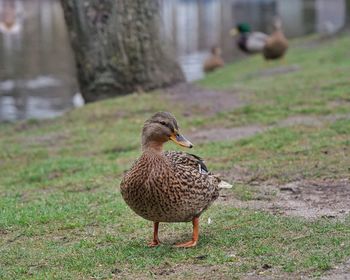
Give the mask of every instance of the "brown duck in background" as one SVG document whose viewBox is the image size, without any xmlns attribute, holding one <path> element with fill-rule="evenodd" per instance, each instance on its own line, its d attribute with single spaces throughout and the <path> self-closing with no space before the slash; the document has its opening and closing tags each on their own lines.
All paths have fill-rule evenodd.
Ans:
<svg viewBox="0 0 350 280">
<path fill-rule="evenodd" d="M 221 56 L 222 50 L 221 52 L 221 48 L 214 46 L 211 50 L 211 55 L 205 61 L 203 67 L 204 72 L 210 72 L 215 70 L 224 66 L 224 62 Z"/>
<path fill-rule="evenodd" d="M 170 140 L 183 147 L 191 148 L 193 145 L 180 134 L 177 122 L 173 115 L 167 112 L 158 112 L 145 122 L 142 132 L 142 155 L 132 166 L 130 170 L 125 174 L 120 186 L 122 195 L 125 201 L 130 207 L 134 211 L 143 218 L 154 222 L 154 230 L 153 239 L 149 246 L 156 246 L 160 244 L 158 236 L 158 227 L 160 222 L 187 222 L 192 221 L 193 225 L 193 231 L 192 240 L 176 245 L 178 247 L 192 247 L 197 245 L 199 233 L 199 217 L 212 203 L 219 195 L 219 188 L 228 188 L 232 186 L 227 183 L 222 181 L 216 176 L 208 172 L 207 168 L 202 159 L 194 155 L 183 152 L 179 152 L 171 151 L 163 152 L 163 144 Z"/>
<path fill-rule="evenodd" d="M 280 19 L 276 17 L 274 24 L 275 31 L 269 36 L 267 37 L 265 45 L 263 51 L 263 56 L 264 56 L 266 60 L 277 59 L 282 58 L 285 54 L 288 48 L 288 41 L 285 36 L 282 29 L 282 23 Z"/>
</svg>

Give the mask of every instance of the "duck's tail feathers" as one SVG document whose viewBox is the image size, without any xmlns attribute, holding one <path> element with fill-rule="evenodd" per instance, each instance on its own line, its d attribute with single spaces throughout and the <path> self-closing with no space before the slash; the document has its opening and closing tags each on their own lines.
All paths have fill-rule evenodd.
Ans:
<svg viewBox="0 0 350 280">
<path fill-rule="evenodd" d="M 223 181 L 221 181 L 218 186 L 220 189 L 229 189 L 233 187 L 232 185 L 227 182 Z"/>
</svg>

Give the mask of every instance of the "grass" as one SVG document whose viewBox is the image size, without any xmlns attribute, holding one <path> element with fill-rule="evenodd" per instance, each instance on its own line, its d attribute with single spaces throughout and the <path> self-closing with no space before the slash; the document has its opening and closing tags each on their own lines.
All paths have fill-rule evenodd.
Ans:
<svg viewBox="0 0 350 280">
<path fill-rule="evenodd" d="M 198 144 L 193 152 L 205 158 L 213 171 L 230 171 L 234 166 L 256 175 L 254 181 L 278 184 L 302 179 L 347 178 L 349 174 L 350 122 L 348 117 L 350 96 L 348 74 L 350 70 L 349 38 L 342 37 L 308 47 L 307 41 L 292 45 L 284 65 L 277 63 L 267 64 L 258 56 L 230 65 L 199 82 L 199 86 L 237 93 L 245 103 L 242 107 L 213 115 L 199 114 L 189 118 L 182 117 L 183 106 L 170 104 L 161 91 L 150 94 L 132 95 L 87 105 L 56 119 L 40 121 L 32 120 L 11 124 L 0 124 L 0 279 L 63 279 L 154 278 L 169 273 L 171 277 L 180 279 L 189 278 L 227 279 L 238 278 L 247 273 L 318 276 L 335 264 L 350 258 L 350 217 L 340 220 L 319 219 L 311 220 L 274 215 L 260 211 L 237 208 L 233 205 L 214 204 L 202 217 L 201 238 L 199 246 L 189 250 L 175 249 L 170 244 L 190 237 L 190 224 L 161 224 L 160 238 L 166 245 L 152 249 L 146 247 L 145 243 L 151 236 L 152 225 L 134 214 L 123 201 L 118 190 L 121 176 L 139 154 L 140 129 L 144 120 L 157 110 L 170 110 L 177 116 L 183 131 L 190 132 L 193 128 L 232 127 L 255 124 L 270 128 L 260 134 L 239 140 L 219 141 Z M 279 125 L 281 121 L 294 116 L 302 116 L 324 118 L 318 125 L 293 124 L 287 126 Z M 251 200 L 255 195 L 248 187 L 252 183 L 248 180 L 235 186 L 232 191 L 240 200 Z M 291 67 L 298 70 L 280 74 L 265 75 L 277 67 Z M 214 221 L 210 225 L 205 222 L 209 217 Z M 177 149 L 169 143 L 167 149 Z"/>
</svg>

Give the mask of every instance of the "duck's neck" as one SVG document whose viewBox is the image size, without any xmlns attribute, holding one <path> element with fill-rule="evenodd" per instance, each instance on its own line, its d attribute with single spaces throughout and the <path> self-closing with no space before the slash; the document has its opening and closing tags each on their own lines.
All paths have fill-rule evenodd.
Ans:
<svg viewBox="0 0 350 280">
<path fill-rule="evenodd" d="M 162 154 L 163 150 L 163 143 L 161 143 L 153 141 L 142 142 L 142 151 L 143 153 L 147 152 L 147 153 Z"/>
</svg>

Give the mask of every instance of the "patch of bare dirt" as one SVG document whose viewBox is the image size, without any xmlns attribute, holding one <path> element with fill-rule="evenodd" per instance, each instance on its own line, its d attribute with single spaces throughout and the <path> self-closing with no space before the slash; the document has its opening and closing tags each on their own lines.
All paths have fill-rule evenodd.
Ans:
<svg viewBox="0 0 350 280">
<path fill-rule="evenodd" d="M 219 112 L 229 111 L 242 106 L 243 104 L 238 95 L 238 93 L 233 92 L 217 91 L 213 90 L 205 89 L 193 84 L 189 84 L 183 83 L 167 89 L 168 97 L 171 102 L 177 103 L 186 108 L 184 115 L 189 116 L 193 114 L 198 113 L 208 116 L 214 115 Z"/>
<path fill-rule="evenodd" d="M 0 228 L 0 235 L 7 235 L 8 233 L 8 231 L 4 229 Z"/>
<path fill-rule="evenodd" d="M 323 125 L 324 124 L 324 120 L 321 118 L 320 117 L 308 116 L 296 115 L 298 116 L 292 116 L 280 121 L 278 124 L 279 127 L 291 126 L 298 125 L 312 126 L 316 126 L 318 127 Z"/>
<path fill-rule="evenodd" d="M 283 212 L 288 215 L 302 216 L 308 218 L 317 218 L 321 217 L 336 218 L 343 217 L 350 213 L 350 180 L 348 179 L 332 180 L 328 179 L 326 180 L 306 180 L 287 184 L 279 187 L 278 199 L 279 201 L 276 205 L 279 209 L 283 209 Z"/>
<path fill-rule="evenodd" d="M 93 112 L 89 114 L 88 121 L 93 123 L 94 122 L 102 122 L 100 121 L 107 122 L 112 121 L 129 117 L 131 115 L 126 111 L 122 111 L 118 110 L 120 111 L 116 111 L 108 112 L 110 111 L 104 112 L 105 111 L 99 112 Z"/>
<path fill-rule="evenodd" d="M 253 199 L 248 201 L 242 201 L 235 197 L 232 191 L 224 191 L 217 202 L 241 208 L 246 208 L 264 210 L 272 213 L 293 216 L 300 216 L 306 218 L 313 219 L 322 217 L 333 218 L 342 218 L 350 213 L 350 178 L 343 179 L 305 180 L 286 184 L 281 186 L 268 185 L 252 186 L 253 193 L 255 194 Z"/>
<path fill-rule="evenodd" d="M 22 139 L 22 142 L 26 144 L 25 145 L 29 146 L 34 144 L 36 145 L 40 144 L 41 145 L 50 145 L 54 146 L 67 140 L 68 139 L 68 135 L 63 132 L 52 132 L 44 135 L 36 136 L 27 136 Z"/>
<path fill-rule="evenodd" d="M 248 273 L 243 277 L 239 279 L 244 280 L 293 280 L 306 279 L 310 279 L 308 276 L 296 273 L 291 273 L 281 272 L 280 270 L 273 268 L 268 269 L 264 268 L 262 268 L 258 270 L 250 273 Z"/>
<path fill-rule="evenodd" d="M 350 280 L 350 260 L 342 264 L 337 266 L 333 269 L 326 273 L 321 279 L 322 280 Z"/>
<path fill-rule="evenodd" d="M 163 269 L 163 268 L 158 269 L 154 271 L 154 275 L 157 276 L 156 279 L 164 278 L 165 275 L 167 279 L 204 279 L 202 280 L 209 279 L 217 280 L 221 279 L 225 280 L 226 279 L 231 279 L 227 274 L 227 269 L 225 266 L 194 263 L 192 264 L 182 264 L 176 265 L 172 267 Z"/>
<path fill-rule="evenodd" d="M 215 280 L 219 280 L 233 279 L 227 275 L 228 268 L 222 265 L 212 265 L 196 263 L 182 264 L 171 265 L 167 263 L 160 267 L 152 269 L 136 275 L 131 271 L 125 270 L 123 271 L 117 268 L 112 271 L 114 275 L 113 279 L 178 279 L 200 279 L 207 280 L 211 279 Z"/>
<path fill-rule="evenodd" d="M 48 126 L 54 121 L 51 119 L 46 119 L 44 120 L 36 120 L 26 121 L 26 120 L 16 123 L 14 127 L 15 131 L 21 132 L 24 131 L 30 130 L 34 128 L 38 128 Z"/>
<path fill-rule="evenodd" d="M 312 126 L 320 127 L 321 126 L 328 122 L 334 122 L 341 119 L 350 119 L 350 114 L 332 114 L 334 115 L 316 116 L 305 116 L 301 115 L 291 116 L 285 119 L 278 122 L 277 126 L 280 127 L 299 125 Z"/>
<path fill-rule="evenodd" d="M 237 208 L 247 208 L 257 210 L 263 210 L 271 212 L 274 208 L 273 204 L 275 199 L 274 194 L 277 188 L 268 186 L 261 186 L 253 191 L 256 194 L 253 199 L 249 200 L 241 200 L 230 190 L 221 190 L 220 195 L 216 203 L 220 203 L 226 205 L 233 206 Z"/>
<path fill-rule="evenodd" d="M 190 139 L 196 142 L 220 141 L 227 140 L 238 140 L 247 137 L 252 136 L 258 133 L 264 132 L 267 128 L 257 125 L 251 125 L 249 126 L 229 128 L 211 128 L 209 129 L 196 131 L 189 134 Z"/>
<path fill-rule="evenodd" d="M 281 66 L 270 68 L 265 69 L 257 72 L 250 73 L 249 76 L 250 77 L 266 77 L 277 76 L 287 74 L 292 72 L 296 72 L 301 70 L 301 67 L 298 65 L 290 65 L 286 66 Z"/>
<path fill-rule="evenodd" d="M 275 268 L 267 264 L 265 264 L 253 271 L 239 277 L 238 275 L 234 276 L 229 274 L 232 269 L 232 266 L 240 266 L 241 262 L 234 256 L 232 257 L 232 261 L 221 265 L 211 265 L 200 263 L 204 256 L 197 256 L 193 262 L 194 263 L 186 263 L 171 265 L 173 264 L 166 263 L 160 267 L 145 271 L 136 275 L 134 272 L 127 269 L 122 270 L 118 268 L 113 269 L 112 274 L 114 275 L 114 279 L 186 279 L 193 280 L 197 279 L 206 280 L 222 280 L 231 279 L 258 280 L 286 279 L 290 280 L 303 279 L 309 279 L 309 278 L 301 274 L 281 272 L 279 268 Z"/>
</svg>

